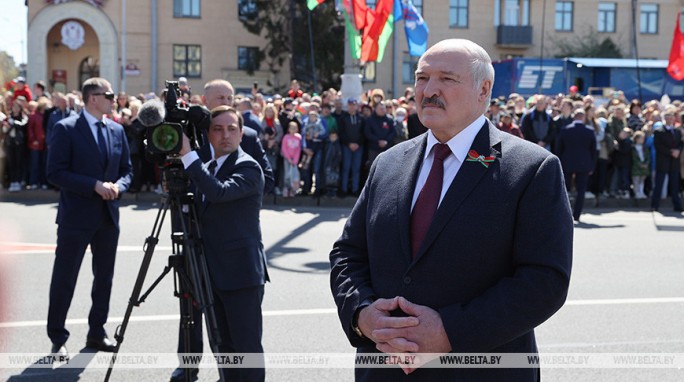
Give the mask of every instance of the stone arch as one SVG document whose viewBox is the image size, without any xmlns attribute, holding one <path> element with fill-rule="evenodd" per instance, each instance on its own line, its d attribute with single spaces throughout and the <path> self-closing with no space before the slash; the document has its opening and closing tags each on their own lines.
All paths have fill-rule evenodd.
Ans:
<svg viewBox="0 0 684 382">
<path fill-rule="evenodd" d="M 100 76 L 108 80 L 116 92 L 120 82 L 118 47 L 118 37 L 117 32 L 113 24 L 106 14 L 99 9 L 85 2 L 70 2 L 63 4 L 44 7 L 31 21 L 28 30 L 28 40 L 27 53 L 29 58 L 27 65 L 27 81 L 30 86 L 39 80 L 48 80 L 47 49 L 46 43 L 48 34 L 57 23 L 69 19 L 77 19 L 89 24 L 95 32 L 99 40 L 100 70 Z"/>
</svg>

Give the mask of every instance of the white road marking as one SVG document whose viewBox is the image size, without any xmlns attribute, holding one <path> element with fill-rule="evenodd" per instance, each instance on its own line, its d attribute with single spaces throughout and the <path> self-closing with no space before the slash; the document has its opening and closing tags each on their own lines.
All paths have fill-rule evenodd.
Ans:
<svg viewBox="0 0 684 382">
<path fill-rule="evenodd" d="M 661 303 L 684 303 L 684 297 L 668 297 L 666 298 L 643 298 L 619 299 L 570 300 L 565 302 L 567 306 L 598 305 L 646 304 Z M 311 315 L 334 314 L 338 311 L 333 308 L 320 308 L 316 309 L 277 310 L 273 311 L 262 311 L 263 317 L 291 316 L 296 315 Z M 129 322 L 135 322 L 162 321 L 175 321 L 179 319 L 178 313 L 168 315 L 131 316 Z M 39 327 L 47 326 L 46 320 L 36 320 L 33 321 L 0 322 L 0 328 Z M 81 319 L 70 319 L 66 321 L 66 325 L 88 324 L 87 318 Z M 107 323 L 119 323 L 123 321 L 123 317 L 110 317 Z"/>
</svg>

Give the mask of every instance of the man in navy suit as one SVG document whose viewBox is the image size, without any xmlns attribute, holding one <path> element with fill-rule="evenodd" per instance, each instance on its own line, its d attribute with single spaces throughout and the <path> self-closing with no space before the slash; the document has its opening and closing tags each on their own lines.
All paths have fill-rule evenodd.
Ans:
<svg viewBox="0 0 684 382">
<path fill-rule="evenodd" d="M 241 117 L 235 109 L 225 106 L 220 106 L 212 110 L 212 118 L 207 136 L 215 155 L 204 164 L 197 152 L 190 150 L 189 140 L 185 136 L 181 152 L 183 163 L 187 173 L 198 191 L 197 200 L 201 230 L 214 297 L 214 305 L 221 341 L 218 351 L 222 353 L 264 353 L 261 343 L 262 329 L 261 306 L 265 283 L 268 279 L 265 256 L 261 239 L 259 215 L 263 196 L 264 176 L 259 164 L 240 148 L 243 127 Z M 263 381 L 266 376 L 262 368 L 219 368 L 225 381 Z"/>
<path fill-rule="evenodd" d="M 683 146 L 681 131 L 674 126 L 675 120 L 674 110 L 667 110 L 664 114 L 665 125 L 654 130 L 654 143 L 656 154 L 656 161 L 655 165 L 656 169 L 655 184 L 652 195 L 651 205 L 652 211 L 658 211 L 664 182 L 666 175 L 668 178 L 668 185 L 673 207 L 675 212 L 680 212 L 684 211 L 679 193 L 680 167 L 680 157 Z"/>
<path fill-rule="evenodd" d="M 259 163 L 264 175 L 264 194 L 268 193 L 274 186 L 274 175 L 272 169 L 255 130 L 243 125 L 242 130 L 242 138 L 240 144 L 240 148 Z M 234 98 L 234 89 L 230 82 L 220 79 L 214 79 L 205 84 L 202 99 L 205 106 L 210 110 L 220 106 L 233 106 Z M 195 325 L 191 333 L 189 350 L 185 345 L 185 338 L 183 334 L 183 328 L 179 328 L 179 334 L 178 353 L 189 351 L 193 353 L 203 353 L 202 311 L 194 308 L 193 313 Z M 191 374 L 191 380 L 198 380 L 198 367 L 184 368 L 179 367 L 173 371 L 170 382 L 180 382 L 185 380 L 186 371 Z M 198 153 L 203 162 L 207 162 L 214 157 L 212 145 L 204 145 L 199 149 Z"/>
<path fill-rule="evenodd" d="M 378 156 L 371 169 L 368 181 L 331 253 L 331 287 L 344 333 L 360 353 L 394 353 L 411 352 L 420 357 L 419 363 L 393 368 L 356 368 L 357 381 L 539 381 L 539 369 L 533 366 L 510 369 L 488 368 L 447 368 L 415 367 L 430 358 L 422 353 L 533 353 L 537 351 L 534 329 L 562 306 L 566 298 L 570 277 L 573 225 L 559 160 L 541 147 L 500 131 L 483 116 L 489 105 L 494 75 L 491 59 L 485 50 L 470 40 L 444 40 L 430 48 L 420 59 L 416 73 L 415 91 L 419 118 L 430 131 L 393 147 Z"/>
<path fill-rule="evenodd" d="M 573 217 L 575 221 L 579 222 L 588 185 L 588 180 L 595 167 L 597 158 L 597 149 L 596 136 L 594 130 L 584 125 L 585 113 L 581 107 L 574 111 L 574 119 L 572 123 L 562 128 L 556 142 L 556 152 L 561 161 L 566 185 L 569 192 L 571 188 L 573 177 L 575 181 L 576 195 L 575 204 L 573 210 Z"/>
<path fill-rule="evenodd" d="M 86 346 L 104 351 L 113 351 L 115 345 L 108 338 L 104 328 L 107 320 L 119 231 L 119 199 L 130 185 L 132 171 L 127 140 L 122 126 L 105 117 L 111 112 L 114 101 L 114 94 L 108 81 L 101 78 L 91 78 L 84 82 L 82 92 L 85 108 L 79 115 L 66 118 L 55 124 L 49 144 L 47 175 L 49 181 L 60 189 L 60 200 L 56 221 L 58 225 L 56 254 L 50 287 L 47 333 L 52 342 L 52 352 L 62 356 L 67 356 L 65 345 L 70 333 L 65 327 L 65 321 L 72 298 L 80 267 L 87 245 L 91 247 L 94 279 L 91 293 L 92 305 L 88 319 L 89 327 Z"/>
</svg>

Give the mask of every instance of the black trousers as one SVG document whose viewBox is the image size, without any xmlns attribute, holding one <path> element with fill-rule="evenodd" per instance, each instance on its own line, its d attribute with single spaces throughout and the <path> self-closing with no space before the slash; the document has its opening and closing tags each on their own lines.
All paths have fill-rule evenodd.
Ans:
<svg viewBox="0 0 684 382">
<path fill-rule="evenodd" d="M 573 216 L 574 220 L 578 221 L 582 211 L 585 198 L 585 194 L 588 186 L 589 172 L 565 172 L 565 181 L 567 189 L 570 190 L 571 188 L 573 176 L 574 174 L 575 182 L 575 186 L 577 193 L 573 210 Z"/>
<path fill-rule="evenodd" d="M 57 232 L 57 245 L 50 287 L 47 331 L 52 343 L 60 345 L 65 343 L 69 337 L 69 332 L 65 327 L 65 321 L 73 296 L 80 268 L 87 246 L 91 245 L 92 259 L 92 270 L 94 279 L 91 291 L 92 304 L 88 319 L 89 327 L 88 338 L 103 338 L 106 334 L 104 325 L 107 321 L 114 269 L 115 258 L 119 234 L 119 229 L 109 218 L 107 213 L 107 218 L 98 226 L 86 228 L 78 228 L 60 225 Z"/>
</svg>

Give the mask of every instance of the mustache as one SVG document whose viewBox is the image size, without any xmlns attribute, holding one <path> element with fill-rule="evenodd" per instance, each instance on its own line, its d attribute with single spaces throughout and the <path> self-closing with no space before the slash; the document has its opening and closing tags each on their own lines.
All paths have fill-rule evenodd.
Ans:
<svg viewBox="0 0 684 382">
<path fill-rule="evenodd" d="M 436 96 L 432 97 L 424 98 L 422 102 L 421 103 L 421 107 L 430 106 L 434 106 L 443 109 L 445 108 L 445 106 L 442 100 L 441 100 Z"/>
</svg>

